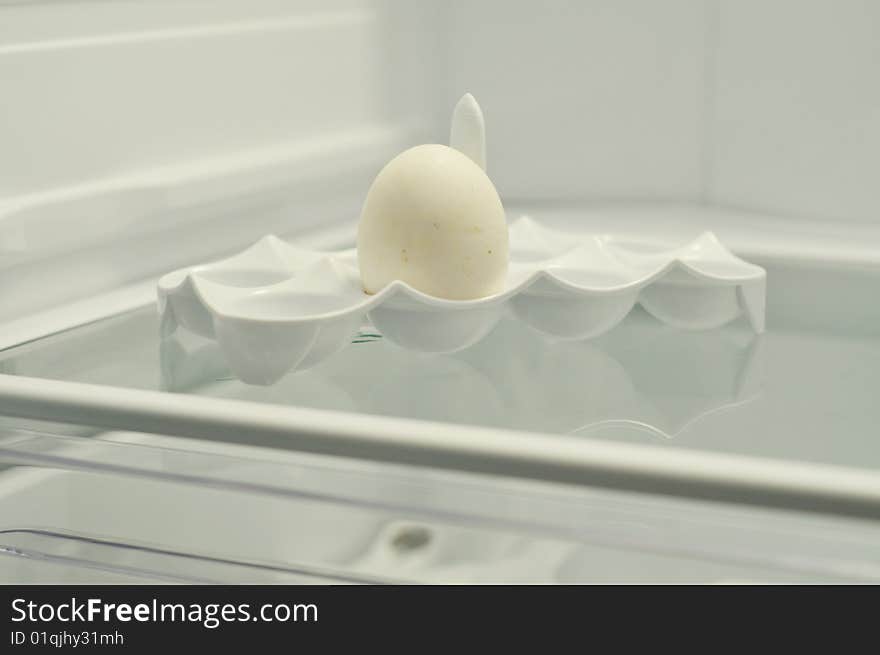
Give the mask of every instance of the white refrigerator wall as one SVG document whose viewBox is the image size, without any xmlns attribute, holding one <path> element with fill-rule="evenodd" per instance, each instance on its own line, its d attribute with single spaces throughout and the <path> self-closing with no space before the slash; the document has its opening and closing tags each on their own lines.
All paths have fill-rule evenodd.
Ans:
<svg viewBox="0 0 880 655">
<path fill-rule="evenodd" d="M 485 108 L 488 134 L 488 166 L 503 198 L 555 201 L 607 198 L 697 198 L 701 192 L 704 149 L 706 4 L 701 0 L 551 0 L 544 2 L 477 1 L 457 0 L 450 4 L 447 102 L 466 89 L 473 93 Z"/>
<path fill-rule="evenodd" d="M 880 221 L 880 2 L 873 0 L 722 0 L 718 5 L 714 42 L 714 93 L 711 140 L 707 188 L 711 201 L 772 213 L 835 221 Z"/>
<path fill-rule="evenodd" d="M 0 320 L 14 318 L 131 284 L 180 266 L 240 247 L 268 232 L 283 233 L 356 216 L 365 189 L 383 161 L 408 144 L 428 138 L 428 81 L 409 38 L 429 32 L 420 22 L 430 20 L 430 8 L 361 0 L 287 2 L 279 0 L 145 0 L 132 2 L 0 2 L 0 298 Z"/>
<path fill-rule="evenodd" d="M 489 169 L 506 201 L 566 203 L 622 199 L 704 202 L 787 216 L 862 222 L 880 219 L 880 38 L 880 3 L 870 0 L 371 0 L 251 0 L 162 0 L 5 3 L 0 4 L 0 321 L 147 279 L 172 268 L 240 247 L 267 232 L 281 233 L 355 217 L 369 182 L 387 157 L 410 144 L 448 139 L 448 111 L 467 90 L 478 96 L 487 116 Z"/>
<path fill-rule="evenodd" d="M 395 81 L 389 66 L 389 19 L 380 2 L 291 3 L 275 1 L 73 2 L 0 6 L 0 78 L 4 102 L 0 106 L 0 190 L 4 197 L 54 190 L 188 162 L 271 150 L 278 157 L 304 142 L 344 151 L 350 139 L 389 125 Z"/>
<path fill-rule="evenodd" d="M 454 0 L 446 5 L 449 24 L 446 104 L 466 89 L 476 94 L 487 112 L 490 170 L 505 198 L 558 202 L 603 199 L 670 199 L 706 202 L 776 214 L 831 220 L 871 221 L 880 219 L 880 3 L 870 0 L 551 0 L 530 2 Z"/>
</svg>

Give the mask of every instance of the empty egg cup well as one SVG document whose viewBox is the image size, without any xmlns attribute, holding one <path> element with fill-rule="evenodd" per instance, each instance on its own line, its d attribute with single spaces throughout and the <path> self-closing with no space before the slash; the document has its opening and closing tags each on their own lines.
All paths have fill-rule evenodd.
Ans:
<svg viewBox="0 0 880 655">
<path fill-rule="evenodd" d="M 662 322 L 685 329 L 717 328 L 744 313 L 756 333 L 764 330 L 766 271 L 733 255 L 708 231 L 683 247 L 661 251 L 636 244 L 623 245 L 608 236 L 578 234 L 550 229 L 525 216 L 510 226 L 510 266 L 504 292 L 470 301 L 447 300 L 423 294 L 402 281 L 395 281 L 373 296 L 362 291 L 356 251 L 322 252 L 303 249 L 268 235 L 248 249 L 230 258 L 173 272 L 159 279 L 158 292 L 163 331 L 168 335 L 179 325 L 203 337 L 216 340 L 232 372 L 247 384 L 271 384 L 290 371 L 309 368 L 347 345 L 366 320 L 397 346 L 424 352 L 441 353 L 461 350 L 486 337 L 506 311 L 539 332 L 559 340 L 589 339 L 610 330 L 625 317 L 637 302 Z"/>
</svg>

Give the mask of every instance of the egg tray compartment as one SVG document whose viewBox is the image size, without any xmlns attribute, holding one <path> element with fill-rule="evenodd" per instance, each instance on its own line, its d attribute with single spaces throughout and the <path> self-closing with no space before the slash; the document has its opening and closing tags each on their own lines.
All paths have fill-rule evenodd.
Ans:
<svg viewBox="0 0 880 655">
<path fill-rule="evenodd" d="M 404 348 L 431 353 L 454 352 L 485 338 L 506 311 L 536 330 L 558 340 L 590 339 L 611 329 L 627 315 L 636 302 L 662 322 L 689 330 L 717 328 L 744 313 L 756 333 L 764 331 L 766 271 L 731 254 L 710 231 L 679 248 L 659 251 L 648 244 L 621 243 L 611 236 L 578 234 L 551 229 L 523 216 L 510 227 L 510 264 L 504 292 L 467 301 L 441 299 L 422 293 L 398 280 L 371 296 L 362 290 L 356 249 L 328 253 L 303 249 L 270 235 L 230 258 L 173 272 L 159 279 L 158 292 L 163 334 L 172 334 L 178 325 L 217 342 L 232 372 L 244 383 L 271 384 L 290 371 L 309 368 L 346 346 L 367 320 L 386 338 Z"/>
</svg>

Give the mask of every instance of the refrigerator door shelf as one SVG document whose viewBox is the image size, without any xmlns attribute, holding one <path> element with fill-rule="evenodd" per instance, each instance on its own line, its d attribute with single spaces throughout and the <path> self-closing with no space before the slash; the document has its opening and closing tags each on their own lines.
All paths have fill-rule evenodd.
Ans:
<svg viewBox="0 0 880 655">
<path fill-rule="evenodd" d="M 366 582 L 736 582 L 875 581 L 880 579 L 880 527 L 866 522 L 599 491 L 581 487 L 435 471 L 231 444 L 218 444 L 139 433 L 102 433 L 92 439 L 20 430 L 8 432 L 0 442 L 0 497 L 7 508 L 0 523 L 0 579 L 10 582 L 39 579 L 55 581 L 101 580 L 117 582 L 314 582 L 338 584 Z"/>
</svg>

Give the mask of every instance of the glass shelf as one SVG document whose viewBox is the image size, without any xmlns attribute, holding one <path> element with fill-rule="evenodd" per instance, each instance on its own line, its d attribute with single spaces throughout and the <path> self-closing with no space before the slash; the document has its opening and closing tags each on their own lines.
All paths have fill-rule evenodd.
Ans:
<svg viewBox="0 0 880 655">
<path fill-rule="evenodd" d="M 619 581 L 840 581 L 880 579 L 878 521 L 875 471 L 880 465 L 876 426 L 880 423 L 880 314 L 866 299 L 877 288 L 877 271 L 860 266 L 822 268 L 809 263 L 757 261 L 768 268 L 768 331 L 758 337 L 741 320 L 718 330 L 691 333 L 663 325 L 637 308 L 613 331 L 588 342 L 553 342 L 506 318 L 485 340 L 456 354 L 428 355 L 402 350 L 366 325 L 348 347 L 309 370 L 289 374 L 272 387 L 249 386 L 233 378 L 215 344 L 182 330 L 162 340 L 155 305 L 67 329 L 0 351 L 6 398 L 30 394 L 37 400 L 0 418 L 0 496 L 6 509 L 0 522 L 0 579 L 7 581 L 378 581 Z M 456 439 L 448 460 L 437 462 L 435 450 L 421 460 L 299 447 L 316 420 L 325 420 L 321 440 L 363 426 L 363 442 L 418 448 L 434 439 L 443 446 Z M 43 417 L 47 399 L 72 409 L 53 416 L 77 425 L 44 425 L 14 416 Z M 601 457 L 566 477 L 557 475 L 583 449 Z M 800 484 L 789 500 L 767 497 L 779 487 L 779 471 Z M 518 469 L 520 452 L 552 465 L 546 474 Z M 150 419 L 171 399 L 182 401 L 170 409 L 178 432 Z M 101 393 L 99 388 L 44 384 L 45 379 L 161 394 Z M 282 425 L 277 440 L 262 421 L 268 415 Z M 848 516 L 839 503 L 857 480 Z M 503 451 L 522 434 L 531 449 Z M 418 419 L 429 423 L 380 422 L 375 417 Z M 111 415 L 121 395 L 128 404 L 118 417 Z M 482 435 L 490 444 L 483 450 L 468 450 Z M 733 496 L 723 493 L 731 481 L 743 481 Z M 204 398 L 245 400 L 255 404 L 218 403 Z M 624 454 L 610 464 L 600 456 L 613 451 Z M 215 438 L 213 430 L 233 421 L 233 428 Z M 489 462 L 473 467 L 455 454 Z M 214 424 L 202 417 L 227 408 Z M 333 410 L 332 416 L 287 408 Z M 699 494 L 717 481 L 722 492 Z M 450 430 L 479 425 L 496 431 Z M 694 470 L 696 457 L 714 466 Z"/>
<path fill-rule="evenodd" d="M 400 349 L 366 327 L 350 346 L 309 370 L 291 373 L 272 387 L 249 386 L 231 377 L 215 344 L 181 330 L 168 339 L 160 339 L 156 309 L 149 307 L 60 333 L 0 352 L 0 373 L 334 410 L 593 438 L 872 468 L 880 467 L 880 447 L 876 440 L 876 427 L 880 422 L 880 338 L 771 324 L 767 334 L 754 335 L 743 322 L 707 332 L 690 332 L 664 326 L 637 308 L 619 327 L 597 339 L 579 342 L 552 342 L 512 320 L 503 320 L 486 339 L 464 351 L 448 355 L 427 355 Z"/>
</svg>

